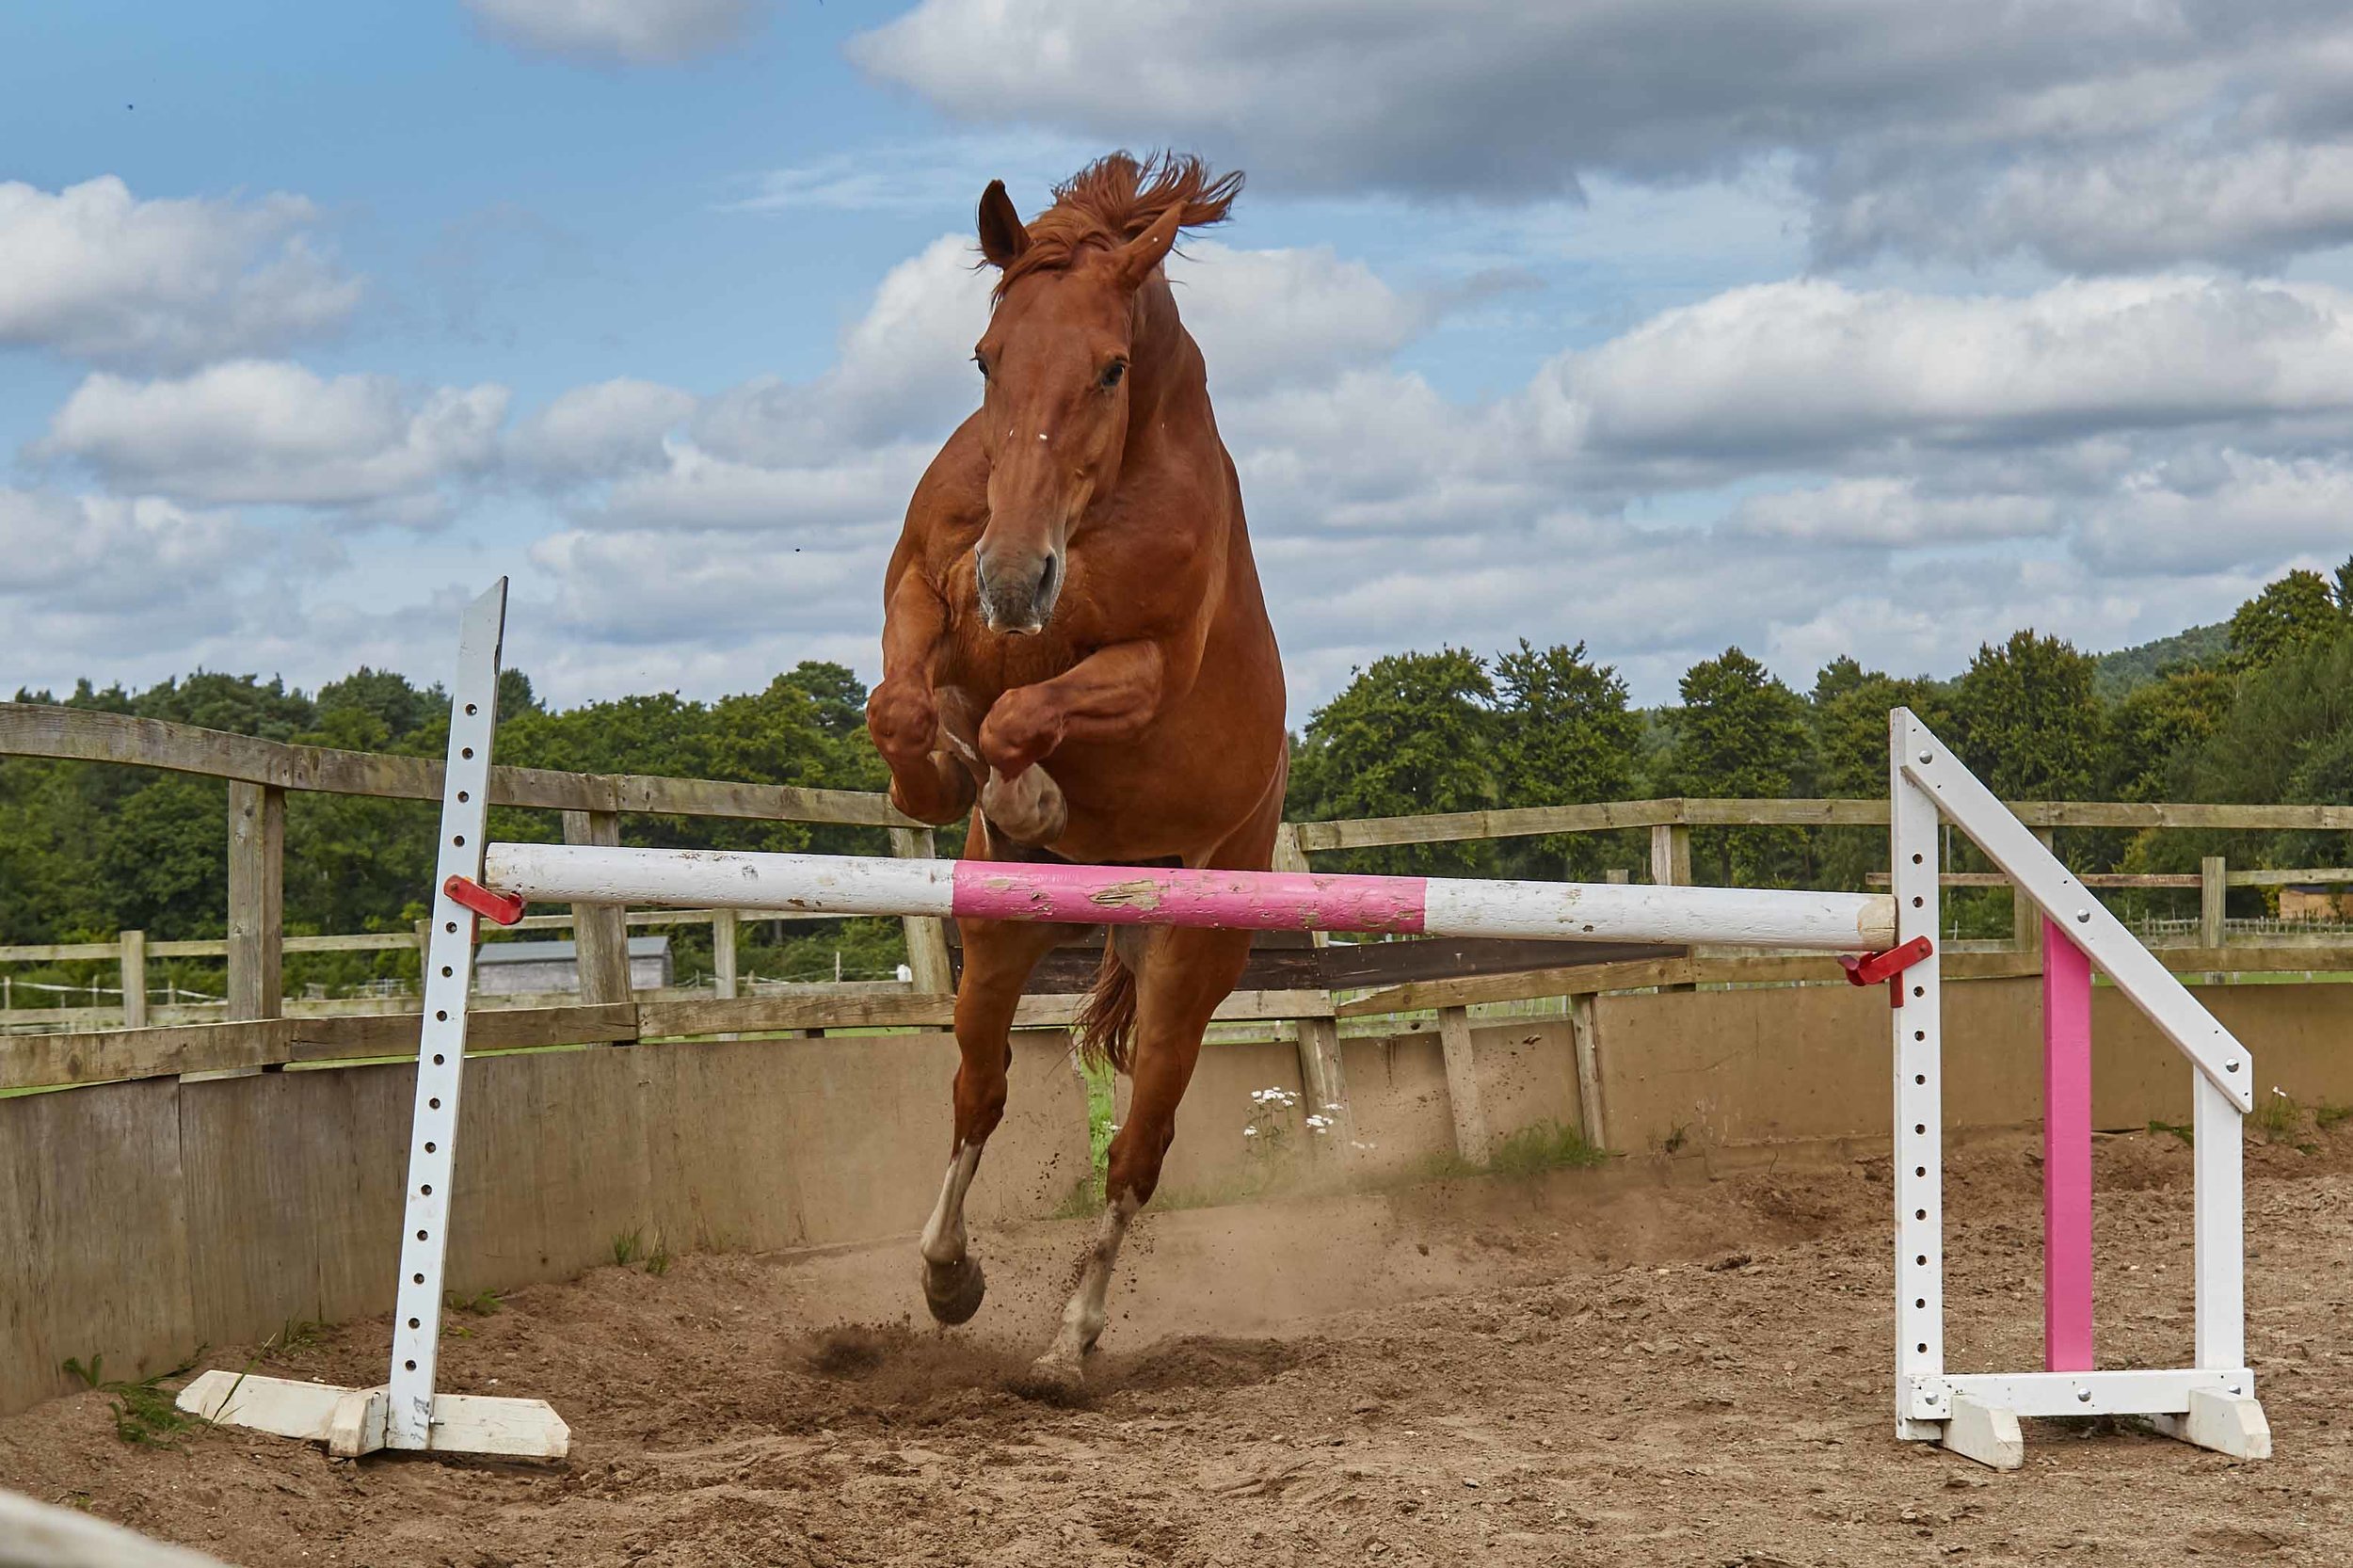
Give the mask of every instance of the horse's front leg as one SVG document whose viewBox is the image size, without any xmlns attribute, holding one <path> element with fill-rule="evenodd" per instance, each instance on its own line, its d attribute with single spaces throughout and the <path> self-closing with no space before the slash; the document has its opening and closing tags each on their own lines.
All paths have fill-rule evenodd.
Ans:
<svg viewBox="0 0 2353 1568">
<path fill-rule="evenodd" d="M 983 813 L 1010 838 L 1024 844 L 1048 848 L 1060 839 L 1067 824 L 1067 808 L 1060 789 L 1041 763 L 1066 741 L 1101 742 L 1133 738 L 1160 712 L 1165 696 L 1164 662 L 1158 643 L 1133 642 L 1102 648 L 1053 680 L 1007 691 L 998 697 L 980 728 L 978 750 L 989 775 L 980 792 Z"/>
<path fill-rule="evenodd" d="M 941 711 L 942 694 L 935 690 L 933 669 L 949 627 L 946 604 L 912 570 L 901 578 L 887 600 L 883 649 L 884 676 L 868 698 L 867 719 L 871 738 L 891 772 L 890 795 L 894 806 L 909 816 L 938 826 L 954 822 L 969 811 L 977 791 L 974 764 L 957 756 Z"/>
<path fill-rule="evenodd" d="M 1172 927 L 1151 931 L 1142 965 L 1130 1073 L 1132 1087 L 1128 1117 L 1111 1143 L 1106 1180 L 1106 1207 L 1099 1216 L 1055 1338 L 1032 1369 L 1040 1381 L 1069 1390 L 1083 1383 L 1083 1365 L 1108 1321 L 1108 1288 L 1129 1224 L 1156 1191 L 1165 1153 L 1173 1142 L 1176 1112 L 1196 1064 L 1206 1027 L 1244 969 L 1253 940 L 1251 932 Z"/>
<path fill-rule="evenodd" d="M 1025 984 L 1037 960 L 1073 929 L 1065 926 L 986 920 L 961 921 L 966 964 L 956 996 L 954 1028 L 962 1058 L 953 1087 L 953 1145 L 938 1200 L 920 1238 L 924 1293 L 931 1315 L 945 1324 L 962 1323 L 977 1311 L 985 1289 L 982 1270 L 968 1251 L 964 1208 L 985 1142 L 1000 1120 L 1006 1102 L 1011 1025 Z"/>
</svg>

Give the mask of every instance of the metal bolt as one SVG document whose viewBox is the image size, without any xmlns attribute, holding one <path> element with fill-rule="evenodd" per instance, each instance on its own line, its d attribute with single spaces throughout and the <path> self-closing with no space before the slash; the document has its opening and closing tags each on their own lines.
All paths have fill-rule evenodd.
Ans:
<svg viewBox="0 0 2353 1568">
<path fill-rule="evenodd" d="M 2090 1389 L 2079 1387 L 2075 1392 L 2075 1396 L 2079 1402 L 2090 1403 L 2092 1396 Z"/>
<path fill-rule="evenodd" d="M 2075 920 L 2080 924 L 2088 924 L 2091 918 L 2091 912 L 2088 909 L 2079 909 L 2075 914 Z"/>
<path fill-rule="evenodd" d="M 2236 1073 L 2239 1069 L 2240 1064 L 2234 1060 L 2226 1064 L 2226 1071 L 2233 1073 Z"/>
<path fill-rule="evenodd" d="M 1923 750 L 1917 754 L 1917 761 L 1924 766 L 1933 761 L 1933 752 L 1929 750 Z"/>
</svg>

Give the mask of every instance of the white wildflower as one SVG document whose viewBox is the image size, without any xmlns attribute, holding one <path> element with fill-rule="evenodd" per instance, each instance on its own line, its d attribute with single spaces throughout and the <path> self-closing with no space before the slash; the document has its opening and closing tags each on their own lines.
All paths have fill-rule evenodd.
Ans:
<svg viewBox="0 0 2353 1568">
<path fill-rule="evenodd" d="M 1242 1135 L 1246 1138 L 1254 1138 L 1258 1135 L 1258 1129 L 1254 1126 L 1247 1126 L 1242 1130 Z"/>
</svg>

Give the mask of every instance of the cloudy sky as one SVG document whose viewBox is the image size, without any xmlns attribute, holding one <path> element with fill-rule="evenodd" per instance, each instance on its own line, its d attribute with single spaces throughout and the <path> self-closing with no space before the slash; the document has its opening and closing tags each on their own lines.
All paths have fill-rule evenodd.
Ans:
<svg viewBox="0 0 2353 1568">
<path fill-rule="evenodd" d="M 562 702 L 665 687 L 715 696 L 811 655 L 873 671 L 881 568 L 913 478 L 978 395 L 968 356 L 985 312 L 969 216 L 990 177 L 1033 212 L 1054 180 L 1108 148 L 1176 145 L 1250 175 L 1238 220 L 1171 264 L 1237 463 L 1291 674 L 1294 723 L 1369 658 L 1400 648 L 1584 639 L 1656 702 L 1688 663 L 1738 642 L 1801 687 L 1830 656 L 1948 674 L 1983 640 L 2028 624 L 2105 649 L 2220 616 L 2265 578 L 2353 551 L 2353 12 L 2337 2 L 2022 0 L 1983 7 L 1834 0 L 927 0 L 912 8 L 760 0 L 344 0 L 335 6 L 82 4 L 0 10 L 0 685 L 148 680 L 200 665 L 317 683 L 364 662 L 440 677 L 459 602 L 502 571 L 518 583 L 509 655 Z"/>
</svg>

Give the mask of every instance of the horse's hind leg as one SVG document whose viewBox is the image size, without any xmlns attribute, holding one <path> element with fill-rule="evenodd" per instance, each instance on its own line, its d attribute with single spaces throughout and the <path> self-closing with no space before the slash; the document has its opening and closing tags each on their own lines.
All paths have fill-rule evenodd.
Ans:
<svg viewBox="0 0 2353 1568">
<path fill-rule="evenodd" d="M 1144 950 L 1130 1065 L 1131 1090 L 1128 1116 L 1110 1144 L 1106 1203 L 1054 1342 L 1032 1368 L 1043 1380 L 1071 1387 L 1081 1382 L 1083 1362 L 1105 1326 L 1110 1278 L 1129 1223 L 1156 1190 L 1165 1154 L 1173 1140 L 1176 1110 L 1193 1070 L 1207 1024 L 1243 972 L 1251 946 L 1251 932 L 1163 927 L 1153 931 Z"/>
<path fill-rule="evenodd" d="M 942 1190 L 920 1240 L 926 1304 L 935 1320 L 950 1324 L 965 1322 L 979 1309 L 984 1291 L 984 1272 L 968 1252 L 963 1207 L 985 1142 L 1000 1119 L 1005 1105 L 1011 1024 L 1026 980 L 1039 958 L 1068 933 L 1068 926 L 974 920 L 962 923 L 966 965 L 956 996 L 955 1031 L 962 1057 L 953 1091 L 953 1145 Z"/>
</svg>

